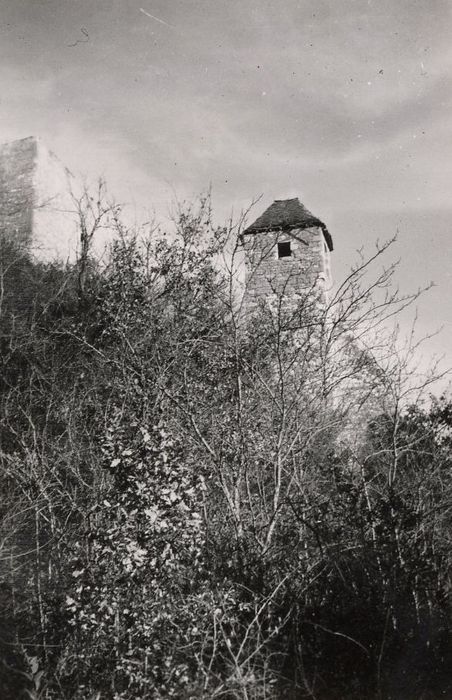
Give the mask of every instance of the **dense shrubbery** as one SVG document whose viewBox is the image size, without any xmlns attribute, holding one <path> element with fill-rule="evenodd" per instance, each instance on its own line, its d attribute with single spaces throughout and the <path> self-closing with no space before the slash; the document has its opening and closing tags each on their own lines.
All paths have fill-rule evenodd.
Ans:
<svg viewBox="0 0 452 700">
<path fill-rule="evenodd" d="M 0 630 L 2 698 L 315 698 L 319 700 L 377 698 L 408 700 L 452 695 L 450 572 L 451 494 L 451 405 L 444 399 L 422 404 L 417 393 L 409 405 L 401 378 L 410 368 L 393 353 L 350 350 L 350 342 L 383 327 L 385 318 L 407 302 L 389 294 L 383 304 L 371 295 L 389 285 L 388 271 L 363 288 L 366 264 L 358 265 L 325 311 L 310 297 L 299 298 L 297 307 L 265 306 L 245 325 L 236 288 L 239 251 L 230 242 L 237 232 L 212 228 L 208 203 L 180 214 L 173 238 L 154 234 L 147 243 L 119 234 L 106 267 L 84 264 L 82 285 L 79 267 L 43 266 L 3 243 L 1 327 L 1 499 Z"/>
</svg>

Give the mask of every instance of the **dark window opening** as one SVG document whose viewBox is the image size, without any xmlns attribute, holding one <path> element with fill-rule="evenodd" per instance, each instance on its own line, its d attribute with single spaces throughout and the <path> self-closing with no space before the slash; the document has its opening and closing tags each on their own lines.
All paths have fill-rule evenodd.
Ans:
<svg viewBox="0 0 452 700">
<path fill-rule="evenodd" d="M 290 241 L 288 242 L 278 242 L 278 258 L 290 257 L 292 254 L 291 249 L 291 245 Z"/>
</svg>

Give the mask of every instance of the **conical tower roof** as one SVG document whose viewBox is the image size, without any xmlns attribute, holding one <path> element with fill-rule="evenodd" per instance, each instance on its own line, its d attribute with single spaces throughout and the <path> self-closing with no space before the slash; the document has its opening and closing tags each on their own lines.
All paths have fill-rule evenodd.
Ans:
<svg viewBox="0 0 452 700">
<path fill-rule="evenodd" d="M 276 230 L 286 230 L 315 227 L 321 227 L 323 231 L 329 250 L 333 249 L 332 239 L 324 223 L 316 217 L 300 202 L 298 198 L 283 200 L 275 200 L 254 223 L 249 226 L 243 233 L 243 235 Z"/>
</svg>

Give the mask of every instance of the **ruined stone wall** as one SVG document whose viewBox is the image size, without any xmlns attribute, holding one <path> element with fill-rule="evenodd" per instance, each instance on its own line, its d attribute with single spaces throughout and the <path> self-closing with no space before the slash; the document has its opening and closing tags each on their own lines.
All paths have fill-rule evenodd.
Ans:
<svg viewBox="0 0 452 700">
<path fill-rule="evenodd" d="M 77 227 L 77 217 L 71 193 L 75 186 L 72 175 L 56 156 L 45 147 L 42 143 L 38 142 L 36 165 L 34 175 L 34 195 L 32 252 L 38 259 L 47 260 L 56 258 L 64 262 L 69 261 L 73 262 L 75 258 L 78 240 Z"/>
<path fill-rule="evenodd" d="M 36 139 L 28 138 L 0 146 L 0 234 L 21 244 L 28 247 L 31 243 L 34 200 L 34 175 L 37 151 Z"/>
<path fill-rule="evenodd" d="M 6 237 L 23 245 L 39 260 L 48 261 L 58 259 L 65 261 L 75 259 L 77 243 L 77 223 L 72 200 L 70 193 L 72 176 L 55 155 L 48 151 L 38 139 L 30 137 L 0 146 L 0 232 Z"/>
<path fill-rule="evenodd" d="M 330 347 L 328 357 L 328 367 L 329 381 L 331 385 L 335 384 L 332 396 L 334 407 L 343 414 L 343 418 L 337 443 L 347 448 L 357 455 L 365 443 L 368 423 L 381 414 L 391 410 L 392 406 L 392 398 L 387 389 L 387 375 L 370 350 L 351 334 L 344 331 Z"/>
<path fill-rule="evenodd" d="M 288 297 L 315 290 L 324 296 L 330 284 L 329 252 L 326 247 L 323 232 L 320 226 L 302 229 L 294 229 L 290 231 L 271 231 L 245 235 L 243 242 L 245 253 L 246 274 L 245 279 L 245 296 L 247 308 L 257 305 L 261 299 L 269 299 L 283 295 Z M 291 256 L 278 258 L 278 242 L 290 242 L 291 246 Z"/>
</svg>

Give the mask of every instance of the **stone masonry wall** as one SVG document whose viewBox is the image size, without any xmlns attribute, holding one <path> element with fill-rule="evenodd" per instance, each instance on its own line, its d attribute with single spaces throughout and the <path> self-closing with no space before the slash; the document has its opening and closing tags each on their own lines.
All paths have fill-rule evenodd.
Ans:
<svg viewBox="0 0 452 700">
<path fill-rule="evenodd" d="M 20 244 L 26 246 L 30 245 L 32 234 L 32 225 L 34 202 L 34 174 L 37 151 L 36 139 L 28 138 L 0 146 L 0 235 L 16 240 Z"/>
<path fill-rule="evenodd" d="M 57 158 L 36 138 L 31 137 L 0 146 L 0 233 L 26 247 L 38 260 L 49 261 L 57 258 L 64 261 L 74 260 L 77 246 L 77 230 L 73 204 L 70 193 L 72 177 L 70 173 Z"/>
<path fill-rule="evenodd" d="M 64 262 L 69 261 L 74 262 L 78 242 L 77 217 L 71 191 L 75 186 L 72 175 L 59 159 L 40 142 L 38 142 L 36 166 L 34 176 L 34 190 L 35 204 L 33 212 L 33 230 L 32 251 L 35 256 L 42 260 L 52 260 L 57 258 Z"/>
<path fill-rule="evenodd" d="M 245 283 L 246 304 L 248 308 L 258 304 L 259 300 L 284 295 L 289 296 L 315 289 L 324 294 L 329 285 L 330 277 L 329 252 L 326 248 L 323 232 L 319 226 L 303 229 L 294 229 L 290 231 L 271 231 L 245 235 L 243 243 L 245 252 L 245 264 L 246 268 Z M 291 242 L 291 256 L 278 258 L 278 242 Z"/>
</svg>

